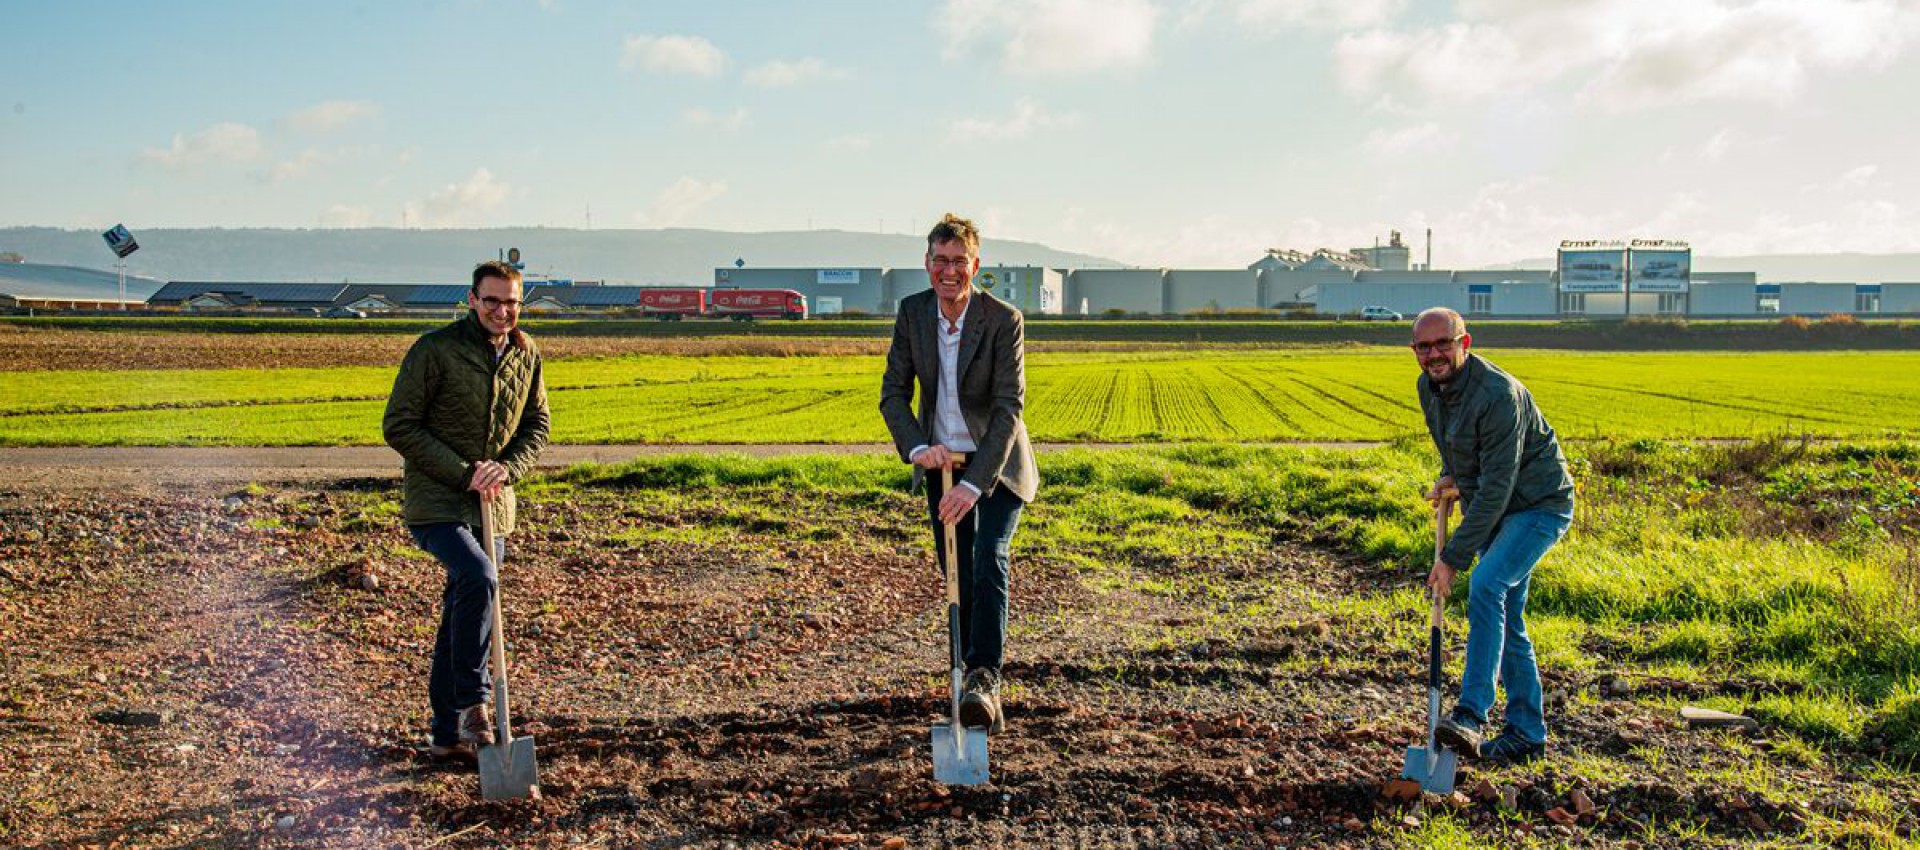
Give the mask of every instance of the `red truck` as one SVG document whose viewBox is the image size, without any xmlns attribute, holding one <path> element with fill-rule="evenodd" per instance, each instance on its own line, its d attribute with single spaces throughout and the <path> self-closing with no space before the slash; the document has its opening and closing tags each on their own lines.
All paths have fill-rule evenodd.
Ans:
<svg viewBox="0 0 1920 850">
<path fill-rule="evenodd" d="M 804 296 L 798 292 L 786 289 L 744 289 L 723 288 L 711 290 L 707 315 L 718 317 L 724 316 L 739 321 L 757 318 L 782 318 L 796 320 L 807 318 L 807 306 Z"/>
<path fill-rule="evenodd" d="M 707 311 L 707 290 L 689 287 L 685 288 L 650 288 L 640 291 L 639 305 L 643 314 L 667 321 L 676 321 L 687 316 L 701 316 Z"/>
</svg>

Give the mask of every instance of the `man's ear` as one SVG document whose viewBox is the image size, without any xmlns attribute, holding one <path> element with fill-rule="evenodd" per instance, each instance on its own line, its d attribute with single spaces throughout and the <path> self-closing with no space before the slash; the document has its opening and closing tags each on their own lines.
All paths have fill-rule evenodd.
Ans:
<svg viewBox="0 0 1920 850">
<path fill-rule="evenodd" d="M 1463 333 L 1459 344 L 1460 350 L 1464 352 L 1470 350 L 1472 338 L 1470 333 Z"/>
</svg>

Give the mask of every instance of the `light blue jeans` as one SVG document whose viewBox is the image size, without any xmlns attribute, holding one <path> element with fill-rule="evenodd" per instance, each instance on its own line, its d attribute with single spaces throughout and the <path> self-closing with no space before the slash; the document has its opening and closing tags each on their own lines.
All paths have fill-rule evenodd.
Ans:
<svg viewBox="0 0 1920 850">
<path fill-rule="evenodd" d="M 1565 533 L 1573 520 L 1570 512 L 1543 509 L 1518 512 L 1504 518 L 1470 574 L 1468 605 L 1469 628 L 1459 708 L 1482 724 L 1495 696 L 1495 668 L 1508 697 L 1504 717 L 1506 727 L 1533 743 L 1545 743 L 1547 734 L 1542 702 L 1542 690 L 1533 646 L 1526 632 L 1524 614 L 1532 570 L 1541 558 Z"/>
</svg>

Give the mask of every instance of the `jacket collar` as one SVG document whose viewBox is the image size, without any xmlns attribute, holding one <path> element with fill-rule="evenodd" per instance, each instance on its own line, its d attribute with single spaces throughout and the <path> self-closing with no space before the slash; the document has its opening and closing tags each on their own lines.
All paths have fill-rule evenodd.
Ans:
<svg viewBox="0 0 1920 850">
<path fill-rule="evenodd" d="M 1443 384 L 1436 384 L 1437 392 L 1442 399 L 1451 402 L 1463 397 L 1469 387 L 1484 369 L 1482 362 L 1478 356 L 1469 352 L 1465 362 L 1460 367 L 1458 377 Z"/>
</svg>

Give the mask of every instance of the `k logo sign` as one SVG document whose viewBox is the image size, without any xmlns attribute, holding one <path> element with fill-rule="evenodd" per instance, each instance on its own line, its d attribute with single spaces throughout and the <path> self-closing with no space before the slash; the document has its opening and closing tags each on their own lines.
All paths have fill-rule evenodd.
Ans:
<svg viewBox="0 0 1920 850">
<path fill-rule="evenodd" d="M 993 273 L 989 272 L 981 276 L 981 288 L 991 291 L 997 286 L 998 282 L 997 278 Z"/>
</svg>

